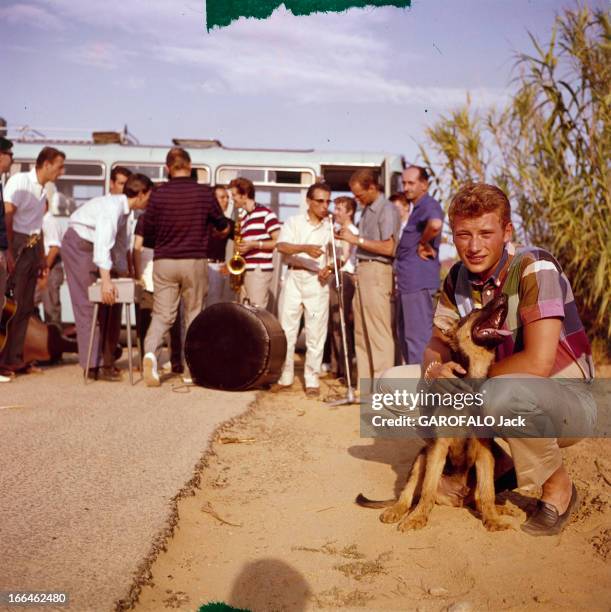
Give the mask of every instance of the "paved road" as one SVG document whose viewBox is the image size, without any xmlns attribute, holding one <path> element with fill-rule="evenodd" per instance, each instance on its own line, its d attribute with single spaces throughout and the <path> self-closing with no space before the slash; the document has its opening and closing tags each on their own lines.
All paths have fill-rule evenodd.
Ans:
<svg viewBox="0 0 611 612">
<path fill-rule="evenodd" d="M 179 390 L 177 378 L 170 380 L 159 389 L 150 389 L 141 384 L 94 382 L 84 387 L 76 365 L 63 365 L 0 386 L 0 591 L 15 589 L 68 591 L 73 611 L 112 610 L 116 601 L 126 596 L 140 562 L 149 555 L 154 538 L 167 527 L 173 497 L 184 487 L 207 449 L 211 435 L 219 424 L 244 412 L 255 397 L 254 393 L 223 393 L 195 387 Z"/>
</svg>

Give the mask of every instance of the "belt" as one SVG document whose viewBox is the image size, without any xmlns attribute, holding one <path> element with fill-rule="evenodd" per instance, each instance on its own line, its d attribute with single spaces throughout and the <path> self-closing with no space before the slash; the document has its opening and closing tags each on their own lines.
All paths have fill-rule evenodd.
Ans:
<svg viewBox="0 0 611 612">
<path fill-rule="evenodd" d="M 367 263 L 378 263 L 384 265 L 392 265 L 392 262 L 380 261 L 381 260 L 371 259 L 357 259 L 357 265 L 361 265 Z"/>
<path fill-rule="evenodd" d="M 14 233 L 23 236 L 27 239 L 23 248 L 25 249 L 34 247 L 41 240 L 42 236 L 41 232 L 29 234 L 24 233 L 15 231 Z"/>
<path fill-rule="evenodd" d="M 293 270 L 306 271 L 310 272 L 311 274 L 315 274 L 317 273 L 312 270 L 309 270 L 308 268 L 297 266 L 290 264 L 289 263 L 288 268 L 289 270 Z"/>
</svg>

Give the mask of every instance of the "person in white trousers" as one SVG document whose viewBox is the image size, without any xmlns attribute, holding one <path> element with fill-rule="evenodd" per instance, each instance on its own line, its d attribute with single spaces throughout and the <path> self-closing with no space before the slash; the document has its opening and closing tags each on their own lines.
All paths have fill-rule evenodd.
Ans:
<svg viewBox="0 0 611 612">
<path fill-rule="evenodd" d="M 306 197 L 308 209 L 306 213 L 289 218 L 282 228 L 276 248 L 284 257 L 284 263 L 289 265 L 280 300 L 279 319 L 287 339 L 287 355 L 278 384 L 282 386 L 292 385 L 294 378 L 294 351 L 302 314 L 305 315 L 306 354 L 305 363 L 305 384 L 307 397 L 317 397 L 319 393 L 319 379 L 327 330 L 329 310 L 329 278 L 332 270 L 327 266 L 328 252 L 332 229 L 328 219 L 328 211 L 331 191 L 328 185 L 316 182 L 308 190 Z"/>
</svg>

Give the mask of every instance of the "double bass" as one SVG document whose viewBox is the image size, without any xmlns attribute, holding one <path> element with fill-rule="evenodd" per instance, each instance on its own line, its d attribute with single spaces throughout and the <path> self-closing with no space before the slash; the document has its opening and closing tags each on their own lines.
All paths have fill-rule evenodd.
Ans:
<svg viewBox="0 0 611 612">
<path fill-rule="evenodd" d="M 63 353 L 74 353 L 78 352 L 76 340 L 64 336 L 57 326 L 42 322 L 38 317 L 31 315 L 28 321 L 24 346 L 24 365 L 33 361 L 55 362 L 62 358 Z M 10 335 L 10 323 L 17 310 L 17 304 L 11 297 L 6 297 L 0 318 L 0 351 L 3 349 Z"/>
</svg>

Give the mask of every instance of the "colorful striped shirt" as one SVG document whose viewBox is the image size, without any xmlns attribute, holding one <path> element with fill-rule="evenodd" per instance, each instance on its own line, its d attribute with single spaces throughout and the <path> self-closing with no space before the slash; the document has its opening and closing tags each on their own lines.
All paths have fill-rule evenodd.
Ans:
<svg viewBox="0 0 611 612">
<path fill-rule="evenodd" d="M 461 262 L 455 263 L 446 277 L 434 318 L 434 325 L 443 332 L 454 322 L 467 314 L 474 308 L 479 308 L 491 301 L 500 290 L 508 296 L 509 311 L 503 327 L 513 332 L 497 349 L 497 361 L 524 349 L 523 329 L 525 325 L 538 320 L 555 317 L 562 319 L 561 335 L 551 373 L 551 377 L 594 379 L 594 368 L 589 341 L 579 316 L 570 283 L 556 259 L 548 251 L 535 247 L 522 247 L 517 249 L 509 242 L 494 273 L 484 282 L 473 276 Z"/>
<path fill-rule="evenodd" d="M 272 239 L 271 233 L 281 229 L 281 225 L 275 213 L 270 209 L 255 202 L 255 207 L 250 213 L 243 209 L 240 210 L 240 218 L 241 226 L 240 233 L 244 242 L 255 241 L 264 241 Z M 246 262 L 246 270 L 253 270 L 257 268 L 264 270 L 273 270 L 273 266 L 272 262 L 273 254 L 272 250 L 267 251 L 258 249 L 252 249 L 244 255 Z"/>
</svg>

